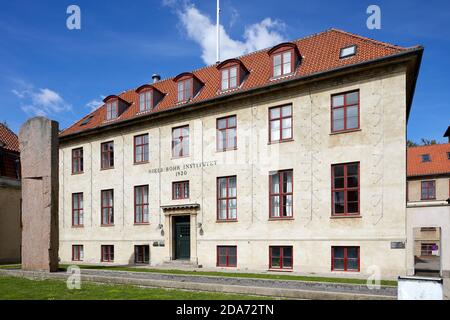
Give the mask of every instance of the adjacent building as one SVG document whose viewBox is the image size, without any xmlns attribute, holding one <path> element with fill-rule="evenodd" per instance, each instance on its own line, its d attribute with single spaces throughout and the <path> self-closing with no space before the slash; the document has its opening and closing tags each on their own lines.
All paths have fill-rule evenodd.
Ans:
<svg viewBox="0 0 450 320">
<path fill-rule="evenodd" d="M 5 125 L 0 122 L 0 263 L 12 263 L 19 262 L 21 257 L 21 193 L 20 170 L 20 157 L 18 137 Z"/>
<path fill-rule="evenodd" d="M 407 210 L 408 240 L 408 274 L 438 274 L 445 277 L 450 277 L 450 153 L 450 143 L 408 148 L 408 177 Z"/>
<path fill-rule="evenodd" d="M 406 230 L 406 129 L 423 50 L 420 46 L 404 48 L 334 29 L 326 31 L 162 80 L 156 75 L 154 81 L 106 98 L 103 105 L 60 134 L 60 260 L 67 263 L 136 264 L 152 265 L 188 263 L 206 268 L 261 271 L 277 271 L 360 276 L 379 270 L 385 278 L 407 273 Z"/>
</svg>

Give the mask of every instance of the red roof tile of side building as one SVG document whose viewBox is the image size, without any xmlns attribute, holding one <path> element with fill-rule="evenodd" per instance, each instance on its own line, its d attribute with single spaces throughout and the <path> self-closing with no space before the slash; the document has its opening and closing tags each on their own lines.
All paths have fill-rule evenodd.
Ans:
<svg viewBox="0 0 450 320">
<path fill-rule="evenodd" d="M 407 161 L 407 176 L 410 177 L 425 176 L 445 174 L 450 174 L 450 161 L 449 157 L 450 149 L 450 143 L 445 144 L 439 144 L 427 146 L 423 146 L 413 147 L 408 148 Z M 423 155 L 429 155 L 430 161 L 425 163 L 422 158 Z"/>
<path fill-rule="evenodd" d="M 203 85 L 198 94 L 185 104 L 185 106 L 191 105 L 232 94 L 244 92 L 274 84 L 291 79 L 306 77 L 341 68 L 392 56 L 402 53 L 423 48 L 419 46 L 407 48 L 396 46 L 335 29 L 332 29 L 291 42 L 296 46 L 301 57 L 300 62 L 292 75 L 272 80 L 271 59 L 269 54 L 270 48 L 251 53 L 238 57 L 245 69 L 249 71 L 248 75 L 239 88 L 223 93 L 220 89 L 220 72 L 215 65 L 209 66 L 192 71 L 192 75 L 198 79 Z M 112 121 L 106 121 L 104 105 L 63 131 L 60 135 L 61 137 L 73 135 L 92 129 L 104 127 L 112 124 L 134 119 L 167 110 L 182 107 L 184 105 L 177 102 L 177 86 L 173 77 L 149 84 L 165 95 L 151 111 L 143 113 L 139 113 L 139 96 L 135 88 L 117 95 L 131 105 L 116 119 Z M 347 58 L 340 58 L 340 49 L 354 45 L 358 46 L 356 54 Z M 87 118 L 91 118 L 89 122 L 83 124 Z"/>
<path fill-rule="evenodd" d="M 19 141 L 17 135 L 7 127 L 3 124 L 0 123 L 0 147 L 5 148 L 3 149 L 13 152 L 18 153 L 20 152 L 19 147 Z"/>
</svg>

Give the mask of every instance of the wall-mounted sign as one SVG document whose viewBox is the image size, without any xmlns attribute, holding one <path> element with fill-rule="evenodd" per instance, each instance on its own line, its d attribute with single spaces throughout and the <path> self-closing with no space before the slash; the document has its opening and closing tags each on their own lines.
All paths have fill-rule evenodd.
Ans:
<svg viewBox="0 0 450 320">
<path fill-rule="evenodd" d="M 391 242 L 391 249 L 405 249 L 405 242 Z"/>
<path fill-rule="evenodd" d="M 175 172 L 176 176 L 180 176 L 187 175 L 188 171 L 194 169 L 200 169 L 202 168 L 215 166 L 217 165 L 217 161 L 206 161 L 208 162 L 187 163 L 182 165 L 178 165 L 162 167 L 158 168 L 150 169 L 149 172 L 151 174 L 164 173 Z"/>
</svg>

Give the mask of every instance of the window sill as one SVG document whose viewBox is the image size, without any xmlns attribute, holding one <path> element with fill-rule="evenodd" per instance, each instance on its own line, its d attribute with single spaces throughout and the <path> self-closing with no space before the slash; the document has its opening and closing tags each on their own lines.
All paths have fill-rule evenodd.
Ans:
<svg viewBox="0 0 450 320">
<path fill-rule="evenodd" d="M 234 148 L 229 148 L 220 150 L 216 150 L 216 153 L 222 153 L 230 151 L 235 151 L 239 148 L 236 147 Z"/>
<path fill-rule="evenodd" d="M 113 170 L 114 168 L 115 167 L 110 167 L 108 168 L 101 168 L 100 171 L 104 171 Z"/>
<path fill-rule="evenodd" d="M 345 130 L 341 131 L 331 132 L 330 135 L 331 136 L 342 134 L 356 132 L 358 132 L 363 131 L 359 128 L 355 129 Z"/>
<path fill-rule="evenodd" d="M 277 141 L 270 141 L 269 140 L 268 145 L 273 145 L 285 143 L 292 142 L 294 141 L 293 137 L 292 139 L 281 140 Z"/>
<path fill-rule="evenodd" d="M 293 271 L 293 269 L 275 269 L 269 268 L 268 271 L 271 272 L 277 272 L 288 273 L 292 273 Z"/>
<path fill-rule="evenodd" d="M 340 215 L 331 216 L 330 219 L 359 219 L 363 217 L 359 214 L 357 215 L 342 215 L 338 216 Z"/>
<path fill-rule="evenodd" d="M 135 221 L 134 225 L 137 226 L 147 226 L 151 224 L 148 222 L 140 223 L 136 223 Z"/>
<path fill-rule="evenodd" d="M 238 267 L 236 266 L 226 266 L 216 265 L 217 268 L 228 269 L 235 269 Z"/>
<path fill-rule="evenodd" d="M 149 164 L 149 161 L 145 161 L 143 162 L 135 162 L 132 164 L 137 165 L 142 165 Z"/>
<path fill-rule="evenodd" d="M 216 220 L 216 223 L 234 223 L 239 221 L 236 219 L 232 220 L 232 219 L 228 220 Z"/>
<path fill-rule="evenodd" d="M 72 228 L 75 229 L 79 229 L 84 228 L 84 225 L 72 225 Z"/>
<path fill-rule="evenodd" d="M 84 170 L 83 172 L 75 172 L 77 173 L 73 172 L 72 173 L 72 174 L 70 175 L 75 176 L 84 174 Z"/>
<path fill-rule="evenodd" d="M 428 198 L 426 199 L 420 199 L 420 201 L 436 201 L 436 198 Z M 447 200 L 443 200 L 441 201 L 445 201 Z"/>
<path fill-rule="evenodd" d="M 114 227 L 115 225 L 114 224 L 110 224 L 108 225 L 102 224 L 101 227 Z"/>
<path fill-rule="evenodd" d="M 172 198 L 172 201 L 182 201 L 180 200 L 188 201 L 191 199 L 189 198 L 175 198 L 177 199 Z"/>
<path fill-rule="evenodd" d="M 284 218 L 269 218 L 268 221 L 291 221 L 296 220 L 292 217 L 288 217 Z"/>
<path fill-rule="evenodd" d="M 83 260 L 76 260 L 72 259 L 72 262 L 83 262 Z"/>
</svg>

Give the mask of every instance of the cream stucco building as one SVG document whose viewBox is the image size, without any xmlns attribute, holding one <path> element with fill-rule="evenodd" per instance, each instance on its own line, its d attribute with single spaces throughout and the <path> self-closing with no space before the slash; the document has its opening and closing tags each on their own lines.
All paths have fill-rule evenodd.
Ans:
<svg viewBox="0 0 450 320">
<path fill-rule="evenodd" d="M 364 276 L 378 269 L 385 278 L 407 274 L 406 233 L 406 127 L 423 48 L 401 48 L 333 29 L 328 31 L 207 67 L 166 80 L 161 80 L 105 99 L 105 105 L 61 133 L 60 144 L 60 258 L 61 262 L 116 265 L 144 263 L 154 266 L 182 261 L 207 268 L 234 270 L 271 271 Z"/>
</svg>

